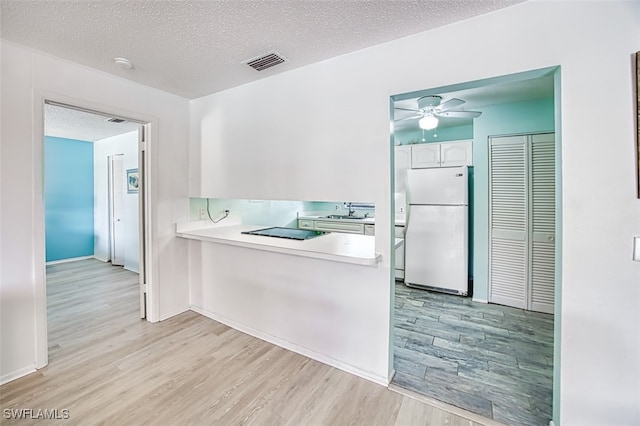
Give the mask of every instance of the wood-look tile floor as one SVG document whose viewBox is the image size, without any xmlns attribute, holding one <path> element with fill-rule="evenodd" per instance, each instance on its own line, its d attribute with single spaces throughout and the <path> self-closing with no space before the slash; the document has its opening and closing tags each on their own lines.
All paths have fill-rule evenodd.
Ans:
<svg viewBox="0 0 640 426">
<path fill-rule="evenodd" d="M 493 426 L 496 422 L 455 408 L 443 409 L 444 405 L 428 404 L 242 333 L 191 311 L 154 324 L 139 319 L 137 275 L 95 260 L 86 260 L 48 267 L 47 291 L 48 295 L 49 366 L 0 387 L 0 409 L 3 425 L 27 425 L 43 423 L 33 414 L 46 409 L 68 419 L 49 422 L 64 425 L 296 425 L 357 425 L 408 426 L 416 425 Z M 22 410 L 33 410 L 21 420 L 14 417 Z"/>
<path fill-rule="evenodd" d="M 395 299 L 395 348 L 394 365 L 396 372 L 393 382 L 399 386 L 485 416 L 509 425 L 548 425 L 552 412 L 553 330 L 553 315 L 522 310 L 504 306 L 474 302 L 469 298 L 410 288 L 397 282 Z"/>
</svg>

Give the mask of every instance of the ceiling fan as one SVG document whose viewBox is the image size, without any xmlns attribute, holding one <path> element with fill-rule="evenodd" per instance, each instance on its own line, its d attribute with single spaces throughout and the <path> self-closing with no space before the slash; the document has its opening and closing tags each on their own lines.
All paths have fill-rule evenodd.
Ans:
<svg viewBox="0 0 640 426">
<path fill-rule="evenodd" d="M 413 115 L 395 120 L 399 121 L 419 118 L 419 127 L 426 130 L 436 129 L 440 118 L 446 117 L 455 118 L 478 118 L 483 113 L 476 111 L 470 111 L 452 110 L 466 102 L 456 98 L 452 98 L 443 102 L 441 96 L 435 95 L 429 95 L 417 99 L 418 109 L 412 109 L 396 107 L 395 109 L 413 113 Z"/>
</svg>

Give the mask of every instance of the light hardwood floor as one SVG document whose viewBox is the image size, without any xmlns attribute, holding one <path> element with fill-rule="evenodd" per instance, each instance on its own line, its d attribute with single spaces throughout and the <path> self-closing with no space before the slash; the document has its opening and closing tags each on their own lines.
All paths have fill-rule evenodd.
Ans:
<svg viewBox="0 0 640 426">
<path fill-rule="evenodd" d="M 68 412 L 68 420 L 55 420 L 55 424 L 200 425 L 435 425 L 467 426 L 494 425 L 498 423 L 437 402 L 430 404 L 420 401 L 421 397 L 410 393 L 406 396 L 245 334 L 190 311 L 155 324 L 138 319 L 137 275 L 94 259 L 48 266 L 49 366 L 0 387 L 1 423 L 25 425 L 40 423 L 38 419 L 11 419 L 12 410 L 31 409 L 33 418 L 39 409 L 56 410 L 61 418 Z"/>
</svg>

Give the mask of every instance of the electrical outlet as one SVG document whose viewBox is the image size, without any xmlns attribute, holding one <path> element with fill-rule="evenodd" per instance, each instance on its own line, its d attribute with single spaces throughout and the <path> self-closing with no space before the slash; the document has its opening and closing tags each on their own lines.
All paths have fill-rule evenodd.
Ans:
<svg viewBox="0 0 640 426">
<path fill-rule="evenodd" d="M 337 210 L 339 210 L 339 205 L 336 205 L 335 208 Z"/>
<path fill-rule="evenodd" d="M 206 209 L 200 209 L 199 213 L 200 219 L 201 220 L 206 220 L 208 217 Z"/>
</svg>

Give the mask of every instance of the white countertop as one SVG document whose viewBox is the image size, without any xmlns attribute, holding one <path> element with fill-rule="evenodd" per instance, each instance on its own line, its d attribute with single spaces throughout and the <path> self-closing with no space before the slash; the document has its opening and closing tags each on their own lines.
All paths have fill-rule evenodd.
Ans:
<svg viewBox="0 0 640 426">
<path fill-rule="evenodd" d="M 208 227 L 202 222 L 193 223 L 177 224 L 175 233 L 178 237 L 214 243 L 231 245 L 274 252 L 355 264 L 374 266 L 381 262 L 381 255 L 375 253 L 375 237 L 366 235 L 333 232 L 307 240 L 296 240 L 263 236 L 243 234 L 240 232 L 267 228 L 267 226 L 251 225 L 236 225 L 213 227 Z M 403 239 L 395 239 L 396 248 L 403 243 Z M 203 223 L 199 228 L 197 223 Z"/>
</svg>

